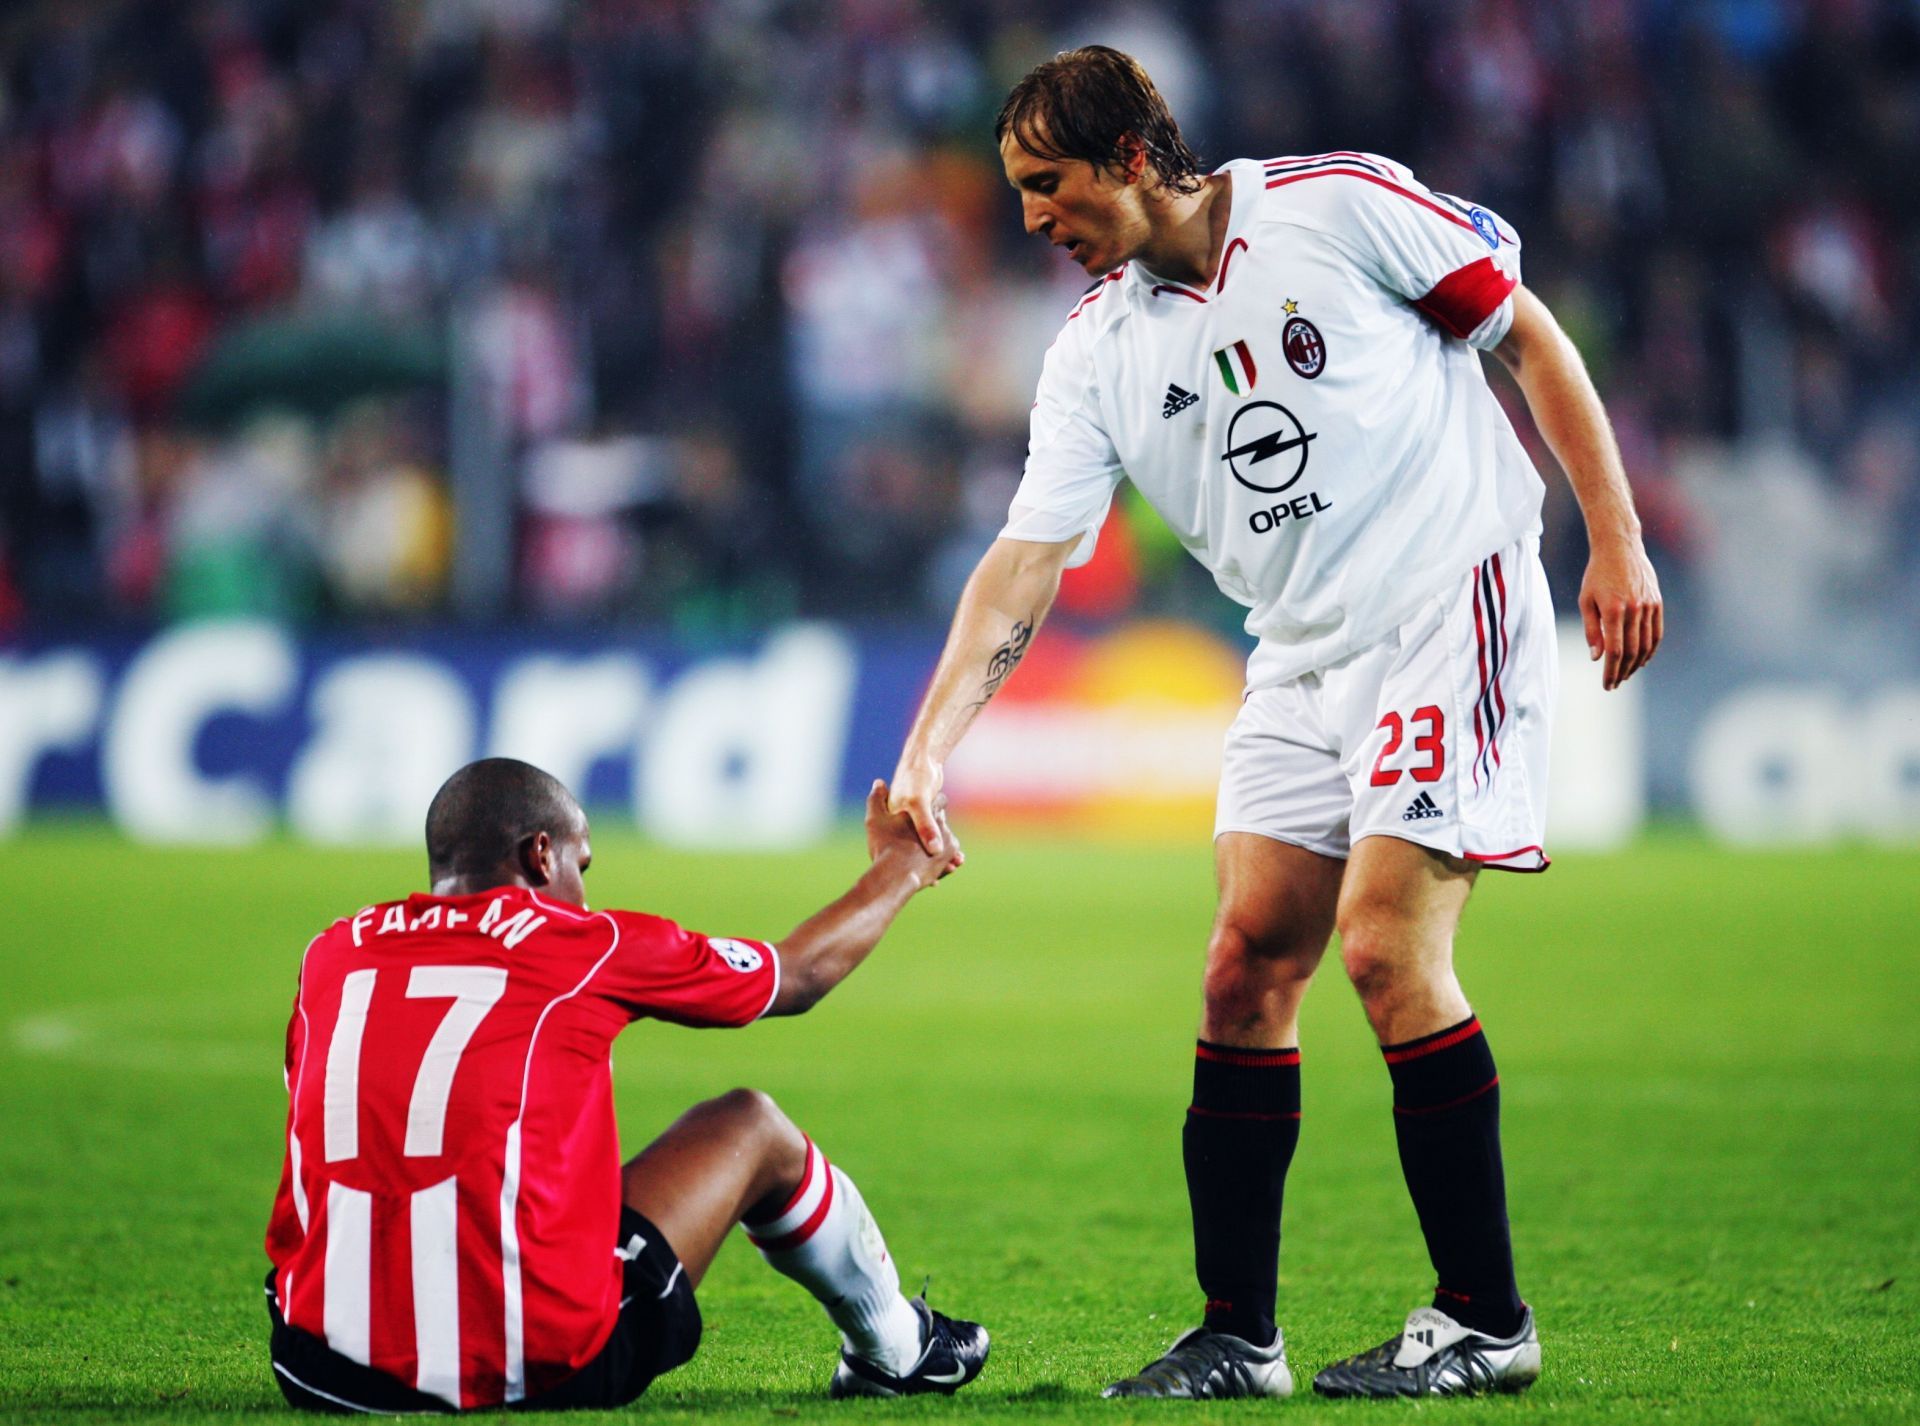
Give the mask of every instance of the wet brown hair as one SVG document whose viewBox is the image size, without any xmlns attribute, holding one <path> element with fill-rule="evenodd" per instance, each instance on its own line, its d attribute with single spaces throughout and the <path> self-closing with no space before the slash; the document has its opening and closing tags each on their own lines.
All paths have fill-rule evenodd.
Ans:
<svg viewBox="0 0 1920 1426">
<path fill-rule="evenodd" d="M 1015 85 L 996 118 L 996 142 L 1011 133 L 1021 148 L 1038 158 L 1059 161 L 1085 161 L 1099 168 L 1123 167 L 1130 154 L 1122 138 L 1137 139 L 1162 186 L 1179 193 L 1195 193 L 1204 183 L 1199 160 L 1186 143 L 1165 102 L 1144 70 L 1132 57 L 1106 46 L 1095 45 L 1062 52 L 1034 68 Z"/>
</svg>

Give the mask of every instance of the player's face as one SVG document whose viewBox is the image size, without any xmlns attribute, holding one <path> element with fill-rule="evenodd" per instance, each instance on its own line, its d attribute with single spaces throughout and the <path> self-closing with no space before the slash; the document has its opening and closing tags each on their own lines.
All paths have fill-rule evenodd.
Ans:
<svg viewBox="0 0 1920 1426">
<path fill-rule="evenodd" d="M 1025 231 L 1044 237 L 1093 277 L 1112 270 L 1139 252 L 1151 235 L 1143 205 L 1141 184 L 1113 171 L 1083 161 L 1046 159 L 1027 152 L 1009 131 L 999 146 L 1006 176 L 1020 197 Z"/>
</svg>

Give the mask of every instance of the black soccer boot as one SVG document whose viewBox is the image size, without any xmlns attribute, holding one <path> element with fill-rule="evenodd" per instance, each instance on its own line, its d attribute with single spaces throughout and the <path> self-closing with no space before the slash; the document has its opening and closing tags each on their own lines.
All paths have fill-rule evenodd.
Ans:
<svg viewBox="0 0 1920 1426">
<path fill-rule="evenodd" d="M 977 1323 L 952 1319 L 928 1307 L 922 1295 L 909 1301 L 922 1320 L 924 1348 L 919 1359 L 909 1371 L 898 1377 L 844 1350 L 830 1384 L 829 1396 L 836 1399 L 860 1396 L 895 1397 L 928 1393 L 951 1394 L 978 1377 L 991 1350 L 988 1331 Z"/>
<path fill-rule="evenodd" d="M 1519 1328 L 1511 1337 L 1500 1339 L 1464 1327 L 1433 1307 L 1420 1307 L 1410 1314 L 1402 1332 L 1375 1348 L 1329 1366 L 1314 1376 L 1313 1389 L 1323 1396 L 1373 1398 L 1462 1395 L 1522 1391 L 1540 1375 L 1540 1345 L 1531 1309 L 1527 1309 Z"/>
<path fill-rule="evenodd" d="M 1102 1397 L 1213 1399 L 1245 1397 L 1286 1397 L 1293 1391 L 1292 1377 L 1286 1361 L 1283 1336 L 1277 1332 L 1272 1346 L 1259 1348 L 1241 1338 L 1201 1327 L 1192 1329 L 1175 1340 L 1166 1353 L 1133 1376 L 1114 1382 L 1103 1390 Z"/>
</svg>

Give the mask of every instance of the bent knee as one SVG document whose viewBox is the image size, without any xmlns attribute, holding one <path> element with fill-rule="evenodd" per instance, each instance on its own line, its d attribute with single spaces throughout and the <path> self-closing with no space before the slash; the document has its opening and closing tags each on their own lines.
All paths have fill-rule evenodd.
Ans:
<svg viewBox="0 0 1920 1426">
<path fill-rule="evenodd" d="M 1396 919 L 1363 916 L 1344 917 L 1340 928 L 1342 966 L 1361 999 L 1369 1008 L 1403 996 L 1421 993 L 1450 977 L 1449 959 L 1444 947 L 1431 947 L 1418 930 Z"/>
<path fill-rule="evenodd" d="M 732 1120 L 742 1129 L 756 1132 L 775 1133 L 792 1125 L 775 1100 L 766 1092 L 748 1087 L 738 1087 L 707 1102 L 710 1108 Z"/>
<path fill-rule="evenodd" d="M 726 1113 L 732 1131 L 761 1145 L 766 1153 L 781 1162 L 804 1154 L 807 1139 L 769 1094 L 753 1088 L 740 1087 L 710 1102 Z"/>
<path fill-rule="evenodd" d="M 1344 971 L 1363 1001 L 1370 1002 L 1391 994 L 1400 977 L 1401 968 L 1388 946 L 1381 939 L 1369 934 L 1342 934 L 1341 958 Z"/>
<path fill-rule="evenodd" d="M 1208 946 L 1209 971 L 1217 967 L 1225 974 L 1236 974 L 1270 980 L 1309 980 L 1325 947 L 1325 938 L 1283 929 L 1253 930 L 1234 920 L 1223 920 L 1214 929 Z"/>
<path fill-rule="evenodd" d="M 1209 1013 L 1231 1020 L 1242 1020 L 1275 997 L 1297 998 L 1311 978 L 1324 948 L 1324 940 L 1316 944 L 1304 938 L 1274 933 L 1257 935 L 1230 921 L 1217 925 L 1209 942 L 1203 992 Z"/>
</svg>

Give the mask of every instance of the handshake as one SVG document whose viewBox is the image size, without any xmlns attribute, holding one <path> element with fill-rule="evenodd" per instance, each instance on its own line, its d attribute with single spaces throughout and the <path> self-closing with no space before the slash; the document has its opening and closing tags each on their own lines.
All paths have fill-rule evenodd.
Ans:
<svg viewBox="0 0 1920 1426">
<path fill-rule="evenodd" d="M 965 855 L 948 822 L 946 797 L 940 793 L 917 803 L 903 803 L 895 811 L 895 800 L 886 781 L 876 779 L 869 791 L 865 809 L 865 825 L 869 855 L 875 867 L 907 876 L 919 890 L 932 885 L 964 865 Z"/>
</svg>

